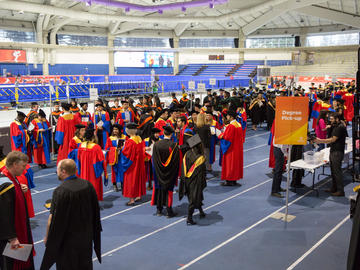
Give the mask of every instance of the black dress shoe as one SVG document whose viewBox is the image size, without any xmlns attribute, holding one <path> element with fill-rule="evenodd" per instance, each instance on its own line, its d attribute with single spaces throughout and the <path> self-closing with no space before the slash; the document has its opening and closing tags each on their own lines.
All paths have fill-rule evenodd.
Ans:
<svg viewBox="0 0 360 270">
<path fill-rule="evenodd" d="M 338 191 L 330 194 L 332 195 L 330 196 L 340 197 L 344 197 L 345 195 L 345 193 L 343 192 Z"/>
<path fill-rule="evenodd" d="M 188 226 L 194 225 L 198 224 L 192 220 L 193 219 L 189 220 L 189 218 L 186 222 Z"/>
<path fill-rule="evenodd" d="M 296 185 L 291 185 L 292 188 L 303 188 L 308 187 L 304 184 L 300 184 Z"/>
<path fill-rule="evenodd" d="M 113 184 L 113 188 L 114 192 L 119 192 L 119 190 L 116 184 Z"/>
<path fill-rule="evenodd" d="M 233 186 L 233 185 L 230 181 L 226 181 L 224 182 L 223 182 L 219 185 L 224 186 Z"/>
<path fill-rule="evenodd" d="M 284 196 L 277 192 L 273 193 L 271 193 L 271 196 L 279 198 L 284 198 Z"/>
<path fill-rule="evenodd" d="M 178 213 L 172 212 L 168 213 L 167 213 L 166 217 L 168 218 L 172 218 L 178 215 L 176 214 Z"/>
<path fill-rule="evenodd" d="M 204 212 L 200 212 L 199 216 L 201 220 L 202 219 L 206 217 L 206 215 Z"/>
<path fill-rule="evenodd" d="M 286 192 L 286 189 L 280 188 L 280 192 Z"/>
<path fill-rule="evenodd" d="M 156 215 L 158 216 L 162 216 L 163 214 L 162 215 L 162 210 L 157 210 Z"/>
<path fill-rule="evenodd" d="M 124 205 L 129 206 L 135 206 L 135 202 L 129 203 L 131 202 L 128 202 Z"/>
</svg>

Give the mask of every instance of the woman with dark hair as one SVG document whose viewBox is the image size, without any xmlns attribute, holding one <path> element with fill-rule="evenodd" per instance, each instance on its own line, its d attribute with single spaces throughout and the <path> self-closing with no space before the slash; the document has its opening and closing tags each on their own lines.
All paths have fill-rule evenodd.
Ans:
<svg viewBox="0 0 360 270">
<path fill-rule="evenodd" d="M 72 99 L 70 105 L 71 103 L 70 111 L 74 114 L 80 111 L 80 110 L 77 105 L 78 105 L 76 99 Z"/>
<path fill-rule="evenodd" d="M 326 139 L 327 135 L 327 127 L 326 123 L 327 119 L 327 115 L 328 111 L 324 110 L 321 110 L 319 116 L 317 120 L 317 124 L 316 126 L 315 133 L 317 137 L 322 139 Z M 319 144 L 319 151 L 325 148 L 325 144 Z"/>
<path fill-rule="evenodd" d="M 211 131 L 210 126 L 206 121 L 206 116 L 204 113 L 200 113 L 197 117 L 197 120 L 196 125 L 194 129 L 195 133 L 199 134 L 201 140 L 206 161 L 205 164 L 206 164 L 206 168 L 209 172 L 210 171 L 212 170 L 210 162 L 210 156 L 211 136 Z"/>
</svg>

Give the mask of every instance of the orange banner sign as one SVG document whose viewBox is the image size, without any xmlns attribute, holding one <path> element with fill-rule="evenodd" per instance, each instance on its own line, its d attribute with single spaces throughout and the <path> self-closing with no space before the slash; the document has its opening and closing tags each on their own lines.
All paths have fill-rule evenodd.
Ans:
<svg viewBox="0 0 360 270">
<path fill-rule="evenodd" d="M 24 50 L 0 50 L 0 63 L 26 63 L 27 61 L 26 55 L 26 51 Z"/>
<path fill-rule="evenodd" d="M 307 97 L 277 97 L 276 100 L 275 131 L 275 144 L 298 145 L 306 145 L 307 141 L 308 120 L 308 116 L 309 100 Z"/>
</svg>

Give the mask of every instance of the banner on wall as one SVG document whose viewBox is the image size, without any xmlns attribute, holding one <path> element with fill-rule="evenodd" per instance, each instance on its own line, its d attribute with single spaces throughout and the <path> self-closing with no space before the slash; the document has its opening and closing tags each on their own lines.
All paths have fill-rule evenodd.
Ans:
<svg viewBox="0 0 360 270">
<path fill-rule="evenodd" d="M 0 52 L 0 63 L 27 63 L 26 52 L 25 50 L 9 50 L 1 49 Z"/>
<path fill-rule="evenodd" d="M 275 144 L 298 145 L 306 145 L 307 143 L 308 117 L 309 99 L 306 97 L 276 97 L 275 132 Z"/>
</svg>

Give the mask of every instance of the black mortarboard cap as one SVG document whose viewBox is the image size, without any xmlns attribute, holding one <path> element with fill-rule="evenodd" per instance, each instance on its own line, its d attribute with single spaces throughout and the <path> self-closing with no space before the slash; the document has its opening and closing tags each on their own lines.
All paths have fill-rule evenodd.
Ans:
<svg viewBox="0 0 360 270">
<path fill-rule="evenodd" d="M 174 133 L 174 129 L 169 125 L 165 125 L 163 129 L 165 129 L 163 130 L 169 133 Z"/>
<path fill-rule="evenodd" d="M 126 127 L 126 128 L 131 129 L 137 129 L 138 125 L 135 123 L 131 122 L 127 124 Z"/>
<path fill-rule="evenodd" d="M 43 118 L 46 118 L 46 116 L 45 112 L 41 109 L 39 111 L 39 116 Z"/>
<path fill-rule="evenodd" d="M 81 107 L 85 105 L 89 105 L 88 104 L 87 102 L 81 102 L 80 105 Z"/>
<path fill-rule="evenodd" d="M 95 108 L 100 106 L 103 107 L 105 106 L 101 103 L 99 103 L 95 105 Z"/>
<path fill-rule="evenodd" d="M 153 133 L 159 133 L 162 131 L 160 129 L 156 128 L 152 128 L 151 131 Z"/>
<path fill-rule="evenodd" d="M 78 129 L 85 128 L 86 126 L 81 124 L 77 124 L 75 125 L 76 129 Z"/>
<path fill-rule="evenodd" d="M 121 100 L 121 102 L 122 104 L 127 103 L 129 103 L 129 101 L 125 99 Z"/>
<path fill-rule="evenodd" d="M 232 118 L 236 118 L 237 117 L 237 113 L 235 111 L 231 110 L 230 109 L 227 113 L 228 115 L 234 117 Z"/>
<path fill-rule="evenodd" d="M 123 128 L 124 127 L 119 124 L 115 124 L 111 127 L 119 129 L 119 131 L 122 131 Z"/>
<path fill-rule="evenodd" d="M 187 140 L 187 142 L 190 147 L 190 148 L 194 148 L 197 145 L 201 143 L 201 139 L 199 135 L 197 134 L 193 136 Z"/>
<path fill-rule="evenodd" d="M 24 117 L 25 119 L 26 115 L 26 114 L 20 111 L 17 111 L 18 118 L 19 117 Z"/>
</svg>

